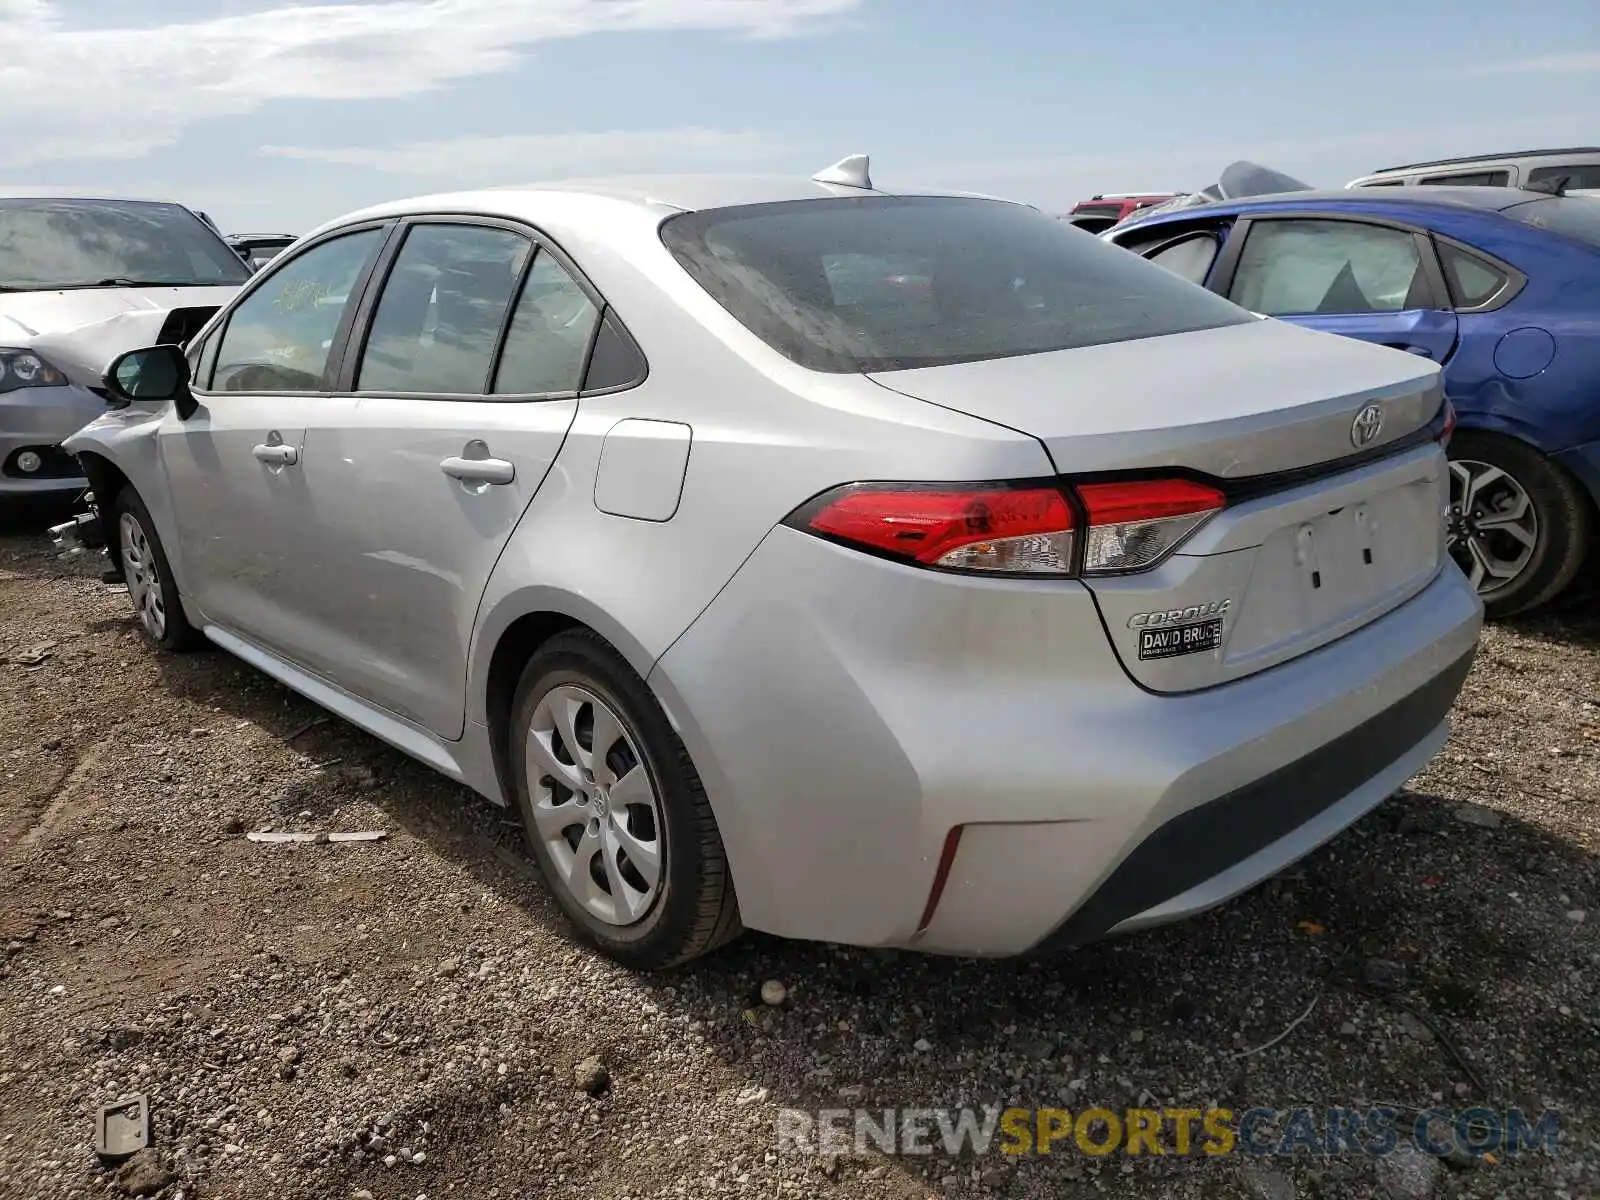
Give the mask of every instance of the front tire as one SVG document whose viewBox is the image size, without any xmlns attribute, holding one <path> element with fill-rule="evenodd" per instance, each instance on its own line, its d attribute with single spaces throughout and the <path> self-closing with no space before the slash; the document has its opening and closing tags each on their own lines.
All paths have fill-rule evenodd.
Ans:
<svg viewBox="0 0 1600 1200">
<path fill-rule="evenodd" d="M 123 488 L 113 500 L 113 534 L 117 539 L 124 579 L 142 631 L 148 639 L 162 649 L 179 652 L 195 648 L 203 640 L 185 616 L 177 586 L 154 523 L 142 499 L 130 488 Z"/>
<path fill-rule="evenodd" d="M 582 938 L 610 958 L 635 969 L 658 970 L 699 957 L 736 936 L 741 929 L 731 877 L 715 819 L 689 755 L 644 682 L 607 642 L 587 630 L 560 633 L 541 646 L 524 668 L 515 693 L 511 721 L 510 756 L 517 799 L 527 838 L 549 889 Z"/>
</svg>

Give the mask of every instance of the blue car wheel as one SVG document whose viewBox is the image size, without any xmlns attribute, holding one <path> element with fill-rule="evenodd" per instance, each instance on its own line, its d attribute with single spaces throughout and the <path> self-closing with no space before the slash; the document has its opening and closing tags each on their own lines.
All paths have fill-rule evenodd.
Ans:
<svg viewBox="0 0 1600 1200">
<path fill-rule="evenodd" d="M 1450 441 L 1451 491 L 1447 531 L 1450 554 L 1477 589 L 1492 619 L 1527 612 L 1556 598 L 1575 578 L 1589 550 L 1594 515 L 1589 499 L 1567 472 L 1533 448 L 1510 437 L 1479 430 L 1462 430 Z"/>
</svg>

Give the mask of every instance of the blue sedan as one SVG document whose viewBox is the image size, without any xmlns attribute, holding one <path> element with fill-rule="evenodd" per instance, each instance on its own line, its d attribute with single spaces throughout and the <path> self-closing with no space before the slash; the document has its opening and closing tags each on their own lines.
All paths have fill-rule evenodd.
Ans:
<svg viewBox="0 0 1600 1200">
<path fill-rule="evenodd" d="M 1600 199 L 1510 189 L 1430 187 L 1289 193 L 1182 208 L 1129 222 L 1103 236 L 1260 314 L 1392 347 L 1438 361 L 1460 424 L 1450 446 L 1452 482 L 1448 534 L 1451 554 L 1472 580 L 1494 618 L 1527 611 L 1554 598 L 1574 579 L 1594 546 L 1600 509 Z"/>
</svg>

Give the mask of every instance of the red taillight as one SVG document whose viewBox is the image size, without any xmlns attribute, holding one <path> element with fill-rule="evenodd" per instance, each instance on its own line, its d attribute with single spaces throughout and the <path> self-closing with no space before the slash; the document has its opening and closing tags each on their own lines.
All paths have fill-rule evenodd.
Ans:
<svg viewBox="0 0 1600 1200">
<path fill-rule="evenodd" d="M 1443 407 L 1444 417 L 1443 426 L 1438 438 L 1439 444 L 1447 446 L 1457 426 L 1457 414 L 1452 403 L 1446 398 Z"/>
<path fill-rule="evenodd" d="M 1071 572 L 1073 513 L 1062 492 L 1056 488 L 883 487 L 856 484 L 829 495 L 804 521 L 809 530 L 928 566 L 1034 574 L 1063 574 Z"/>
<path fill-rule="evenodd" d="M 1138 480 L 1079 484 L 1075 490 L 1083 500 L 1089 524 L 1102 525 L 1152 521 L 1213 511 L 1225 505 L 1225 496 L 1217 489 L 1183 480 Z"/>
<path fill-rule="evenodd" d="M 1088 574 L 1146 569 L 1156 564 L 1213 513 L 1224 507 L 1227 498 L 1217 489 L 1189 481 L 1169 479 L 1080 484 L 1076 489 L 1083 503 L 1090 528 L 1085 541 L 1083 571 Z"/>
<path fill-rule="evenodd" d="M 855 546 L 926 566 L 1014 575 L 1067 575 L 1138 571 L 1155 565 L 1226 502 L 1220 490 L 1184 480 L 1156 479 L 1060 486 L 930 485 L 847 485 L 808 504 L 791 517 L 788 524 Z M 1077 516 L 1077 511 L 1087 515 L 1086 529 Z"/>
</svg>

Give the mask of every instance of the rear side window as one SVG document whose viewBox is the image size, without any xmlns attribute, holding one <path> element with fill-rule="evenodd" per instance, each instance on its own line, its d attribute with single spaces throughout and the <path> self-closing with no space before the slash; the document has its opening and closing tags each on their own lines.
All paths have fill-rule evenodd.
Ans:
<svg viewBox="0 0 1600 1200">
<path fill-rule="evenodd" d="M 418 225 L 411 229 L 384 285 L 361 360 L 355 387 L 362 392 L 445 394 L 484 394 L 496 344 L 523 267 L 534 246 L 528 238 L 506 229 L 463 225 Z"/>
<path fill-rule="evenodd" d="M 780 353 L 811 369 L 835 373 L 896 370 L 1037 353 L 1245 323 L 1254 318 L 1226 301 L 1037 210 L 998 201 L 940 197 L 860 197 L 787 202 L 700 211 L 671 218 L 662 225 L 662 241 L 691 275 L 738 320 Z"/>
<path fill-rule="evenodd" d="M 1203 284 L 1216 258 L 1219 247 L 1218 238 L 1208 233 L 1202 233 L 1183 237 L 1154 251 L 1147 255 L 1148 260 L 1193 283 Z"/>
<path fill-rule="evenodd" d="M 1411 232 L 1332 219 L 1265 220 L 1251 227 L 1230 288 L 1233 301 L 1255 312 L 1269 315 L 1352 314 L 1401 311 L 1418 306 L 1417 292 L 1427 285 L 1416 240 Z"/>
<path fill-rule="evenodd" d="M 1506 186 L 1511 178 L 1507 170 L 1496 170 L 1462 173 L 1427 177 L 1420 180 L 1422 185 L 1449 186 Z"/>
<path fill-rule="evenodd" d="M 543 250 L 535 259 L 512 317 L 492 391 L 501 394 L 540 394 L 574 392 L 582 385 L 585 364 L 600 315 L 599 310 L 559 261 Z"/>
<path fill-rule="evenodd" d="M 1529 172 L 1528 183 L 1532 184 L 1545 183 L 1564 180 L 1566 188 L 1570 190 L 1587 189 L 1600 189 L 1600 163 L 1575 165 L 1539 167 Z"/>
<path fill-rule="evenodd" d="M 1507 283 L 1507 277 L 1500 269 L 1481 259 L 1447 243 L 1440 243 L 1438 249 L 1452 298 L 1457 307 L 1470 308 L 1484 304 L 1494 297 Z"/>
</svg>

